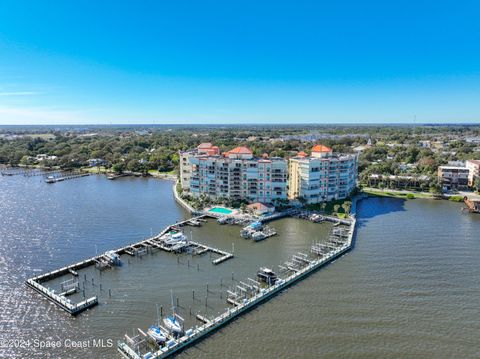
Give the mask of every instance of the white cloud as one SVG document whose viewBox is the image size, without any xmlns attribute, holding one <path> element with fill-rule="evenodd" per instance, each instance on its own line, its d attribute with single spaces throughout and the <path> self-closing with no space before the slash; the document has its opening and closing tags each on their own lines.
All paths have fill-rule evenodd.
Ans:
<svg viewBox="0 0 480 359">
<path fill-rule="evenodd" d="M 16 91 L 14 92 L 0 92 L 0 96 L 31 96 L 39 94 L 38 92 L 28 91 Z"/>
<path fill-rule="evenodd" d="M 62 110 L 53 108 L 24 108 L 0 106 L 0 125 L 21 124 L 29 125 L 42 124 L 74 124 L 90 122 L 88 123 L 94 123 L 94 119 L 90 118 L 79 112 Z"/>
</svg>

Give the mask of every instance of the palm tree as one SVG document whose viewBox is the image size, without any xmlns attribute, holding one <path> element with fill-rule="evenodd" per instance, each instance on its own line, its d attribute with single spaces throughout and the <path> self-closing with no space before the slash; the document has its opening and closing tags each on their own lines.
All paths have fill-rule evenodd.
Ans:
<svg viewBox="0 0 480 359">
<path fill-rule="evenodd" d="M 335 204 L 333 207 L 333 209 L 334 213 L 338 213 L 339 209 L 340 209 L 340 205 L 339 204 Z"/>
<path fill-rule="evenodd" d="M 342 208 L 344 209 L 345 214 L 349 214 L 351 209 L 352 203 L 351 201 L 346 201 L 342 204 Z"/>
<path fill-rule="evenodd" d="M 325 212 L 327 205 L 327 203 L 326 202 L 322 202 L 321 207 L 322 212 Z"/>
</svg>

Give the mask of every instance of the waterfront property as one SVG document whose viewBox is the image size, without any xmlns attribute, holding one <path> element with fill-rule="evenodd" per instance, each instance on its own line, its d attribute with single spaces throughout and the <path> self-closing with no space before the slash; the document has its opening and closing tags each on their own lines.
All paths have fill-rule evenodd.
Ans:
<svg viewBox="0 0 480 359">
<path fill-rule="evenodd" d="M 307 156 L 304 152 L 300 152 L 294 157 L 289 160 L 289 178 L 288 197 L 293 200 L 299 198 L 309 204 L 341 199 L 346 199 L 356 187 L 358 160 L 357 154 L 339 154 L 333 153 L 332 149 L 326 146 L 320 145 L 315 145 L 312 149 L 311 156 Z"/>
<path fill-rule="evenodd" d="M 462 166 L 439 166 L 438 171 L 438 178 L 441 184 L 444 191 L 453 191 L 458 190 L 467 189 L 469 176 L 469 168 Z"/>
<path fill-rule="evenodd" d="M 478 178 L 480 178 L 480 160 L 467 160 L 466 163 L 466 167 L 469 171 L 468 180 L 468 186 L 473 187 L 475 186 L 475 183 Z"/>
<path fill-rule="evenodd" d="M 195 150 L 180 153 L 181 188 L 196 197 L 205 195 L 213 199 L 229 198 L 235 200 L 245 200 L 253 202 L 271 203 L 280 200 L 287 200 L 287 163 L 285 159 L 274 157 L 270 157 L 266 154 L 259 158 L 254 156 L 251 150 L 246 147 L 238 147 L 220 155 L 217 147 L 207 144 L 202 144 Z"/>
</svg>

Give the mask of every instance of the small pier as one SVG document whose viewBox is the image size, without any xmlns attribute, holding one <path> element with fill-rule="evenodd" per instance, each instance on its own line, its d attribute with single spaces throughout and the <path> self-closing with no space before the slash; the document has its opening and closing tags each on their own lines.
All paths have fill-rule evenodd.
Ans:
<svg viewBox="0 0 480 359">
<path fill-rule="evenodd" d="M 64 173 L 58 174 L 58 173 L 51 175 L 47 176 L 46 175 L 45 182 L 51 184 L 68 180 L 84 177 L 91 175 L 91 173 L 81 172 L 72 172 L 68 173 Z"/>
</svg>

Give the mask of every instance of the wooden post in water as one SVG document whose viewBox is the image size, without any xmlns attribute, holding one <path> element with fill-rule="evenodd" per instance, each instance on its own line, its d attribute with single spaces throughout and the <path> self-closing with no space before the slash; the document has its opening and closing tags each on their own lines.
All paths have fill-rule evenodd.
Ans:
<svg viewBox="0 0 480 359">
<path fill-rule="evenodd" d="M 195 290 L 192 290 L 192 298 L 194 301 L 195 297 Z"/>
</svg>

